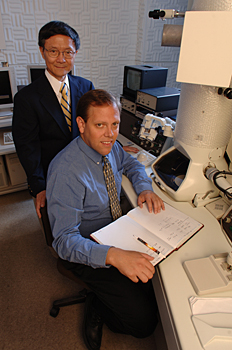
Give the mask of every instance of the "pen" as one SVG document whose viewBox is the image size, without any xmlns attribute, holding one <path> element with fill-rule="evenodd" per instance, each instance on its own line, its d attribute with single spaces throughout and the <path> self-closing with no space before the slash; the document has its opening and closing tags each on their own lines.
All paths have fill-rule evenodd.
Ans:
<svg viewBox="0 0 232 350">
<path fill-rule="evenodd" d="M 150 249 L 157 253 L 158 254 L 160 254 L 160 252 L 156 249 L 143 240 L 142 238 L 134 236 L 137 240 L 146 246 Z"/>
</svg>

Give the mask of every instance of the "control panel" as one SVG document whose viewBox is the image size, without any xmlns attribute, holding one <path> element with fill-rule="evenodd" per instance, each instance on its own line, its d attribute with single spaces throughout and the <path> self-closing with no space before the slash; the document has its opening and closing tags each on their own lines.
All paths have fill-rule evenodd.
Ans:
<svg viewBox="0 0 232 350">
<path fill-rule="evenodd" d="M 123 109 L 134 114 L 136 113 L 136 106 L 135 102 L 129 100 L 123 97 L 121 97 L 121 100 L 120 100 L 122 108 Z"/>
<path fill-rule="evenodd" d="M 124 110 L 122 110 L 121 115 L 121 119 L 120 128 L 119 132 L 133 142 L 153 155 L 157 157 L 160 154 L 163 147 L 167 138 L 163 134 L 161 130 L 157 130 L 158 134 L 157 132 L 156 138 L 152 141 L 141 139 L 139 136 L 141 125 L 143 121 L 144 120 Z"/>
</svg>

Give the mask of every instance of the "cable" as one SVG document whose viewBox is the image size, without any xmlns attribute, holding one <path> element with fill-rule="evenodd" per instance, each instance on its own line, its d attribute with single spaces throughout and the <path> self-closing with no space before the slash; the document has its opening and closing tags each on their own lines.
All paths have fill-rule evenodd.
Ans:
<svg viewBox="0 0 232 350">
<path fill-rule="evenodd" d="M 218 187 L 218 189 L 224 193 L 228 199 L 232 199 L 232 186 L 230 185 L 229 187 L 225 188 L 221 187 L 217 182 L 220 178 L 226 179 L 225 175 L 232 175 L 232 173 L 227 171 L 219 171 L 216 173 L 215 174 L 213 178 L 213 181 L 216 187 Z M 231 192 L 228 191 L 231 190 Z"/>
<path fill-rule="evenodd" d="M 232 199 L 232 186 L 226 179 L 226 175 L 232 175 L 232 172 L 223 170 L 224 171 L 220 171 L 216 168 L 211 167 L 206 170 L 205 176 L 214 183 L 215 186 L 222 192 L 223 192 L 228 199 Z"/>
</svg>

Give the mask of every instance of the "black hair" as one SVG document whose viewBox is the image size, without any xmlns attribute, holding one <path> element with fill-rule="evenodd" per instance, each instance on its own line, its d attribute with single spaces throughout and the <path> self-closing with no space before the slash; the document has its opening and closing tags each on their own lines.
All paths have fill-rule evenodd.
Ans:
<svg viewBox="0 0 232 350">
<path fill-rule="evenodd" d="M 58 35 L 64 35 L 69 37 L 73 40 L 75 44 L 76 50 L 78 50 L 80 46 L 80 39 L 78 34 L 75 29 L 74 29 L 67 24 L 63 22 L 59 21 L 51 21 L 46 24 L 40 29 L 38 37 L 38 45 L 44 49 L 45 41 L 46 40 L 53 36 Z"/>
<path fill-rule="evenodd" d="M 97 106 L 112 105 L 116 105 L 119 111 L 120 114 L 121 110 L 121 104 L 118 98 L 116 98 L 113 94 L 102 89 L 97 89 L 95 90 L 91 90 L 84 94 L 80 99 L 77 106 L 76 112 L 76 116 L 79 116 L 86 122 L 88 118 L 88 111 L 90 106 Z"/>
</svg>

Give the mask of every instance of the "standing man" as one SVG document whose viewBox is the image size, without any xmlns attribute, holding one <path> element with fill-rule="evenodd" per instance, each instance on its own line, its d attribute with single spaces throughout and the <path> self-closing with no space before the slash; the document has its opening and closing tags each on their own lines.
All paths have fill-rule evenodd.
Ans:
<svg viewBox="0 0 232 350">
<path fill-rule="evenodd" d="M 83 328 L 83 335 L 86 346 L 90 350 L 100 350 L 103 321 L 114 332 L 128 334 L 141 338 L 150 335 L 154 330 L 157 323 L 157 307 L 151 280 L 155 271 L 149 255 L 98 244 L 90 239 L 91 233 L 110 223 L 121 215 L 119 198 L 123 173 L 129 178 L 138 196 L 138 204 L 141 208 L 146 201 L 150 215 L 154 215 L 164 208 L 164 203 L 152 190 L 151 179 L 147 176 L 143 165 L 124 151 L 116 140 L 119 131 L 120 115 L 120 104 L 111 94 L 103 90 L 93 90 L 86 93 L 79 101 L 77 108 L 77 123 L 81 134 L 54 158 L 49 167 L 47 181 L 47 193 L 48 213 L 54 239 L 53 246 L 60 258 L 64 260 L 64 265 L 88 285 L 92 292 L 87 295 Z M 107 187 L 111 190 L 109 194 Z"/>
<path fill-rule="evenodd" d="M 51 21 L 42 27 L 39 32 L 38 41 L 40 51 L 47 67 L 44 75 L 39 78 L 34 82 L 21 90 L 15 95 L 12 131 L 17 153 L 26 173 L 29 190 L 32 196 L 36 198 L 36 210 L 39 217 L 41 217 L 40 208 L 45 205 L 46 193 L 46 178 L 48 166 L 53 157 L 67 145 L 73 139 L 79 135 L 79 131 L 76 122 L 76 106 L 81 96 L 86 92 L 94 88 L 92 82 L 83 78 L 74 76 L 68 74 L 73 68 L 76 55 L 80 46 L 80 41 L 78 33 L 67 24 L 59 21 Z"/>
</svg>

